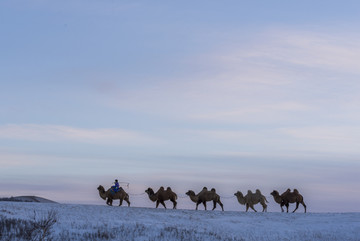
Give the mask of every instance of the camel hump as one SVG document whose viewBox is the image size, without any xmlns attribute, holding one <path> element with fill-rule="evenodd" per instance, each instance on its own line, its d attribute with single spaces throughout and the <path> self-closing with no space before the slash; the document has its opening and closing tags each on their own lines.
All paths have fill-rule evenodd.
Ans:
<svg viewBox="0 0 360 241">
<path fill-rule="evenodd" d="M 207 187 L 203 187 L 203 190 L 207 190 Z"/>
<path fill-rule="evenodd" d="M 164 190 L 164 187 L 162 186 L 158 189 L 160 190 Z"/>
<path fill-rule="evenodd" d="M 283 196 L 288 195 L 291 191 L 289 187 L 283 194 L 280 195 Z"/>
<path fill-rule="evenodd" d="M 297 194 L 299 194 L 299 191 L 296 189 L 294 189 L 294 193 Z"/>
<path fill-rule="evenodd" d="M 212 187 L 211 192 L 216 192 L 216 190 L 217 189 L 213 188 Z"/>
<path fill-rule="evenodd" d="M 248 190 L 247 194 L 248 192 L 248 194 L 252 194 L 251 190 Z"/>
<path fill-rule="evenodd" d="M 169 187 L 167 187 L 167 191 L 171 191 L 173 190 Z"/>
<path fill-rule="evenodd" d="M 259 194 L 261 194 L 261 191 L 258 189 L 256 189 L 256 193 Z"/>
</svg>

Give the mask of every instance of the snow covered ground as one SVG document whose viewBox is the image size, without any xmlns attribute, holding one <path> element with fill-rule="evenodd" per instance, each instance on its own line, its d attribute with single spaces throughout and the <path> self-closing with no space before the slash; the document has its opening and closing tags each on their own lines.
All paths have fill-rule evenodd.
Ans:
<svg viewBox="0 0 360 241">
<path fill-rule="evenodd" d="M 279 213 L 263 213 L 227 211 L 223 212 L 219 211 L 170 210 L 150 208 L 86 205 L 38 203 L 0 202 L 0 217 L 2 221 L 11 219 L 24 220 L 30 220 L 45 217 L 52 211 L 56 213 L 56 222 L 52 227 L 50 236 L 55 240 L 255 240 L 259 241 L 266 240 L 360 240 L 360 213 Z M 2 228 L 1 239 L 5 240 L 10 231 Z"/>
</svg>

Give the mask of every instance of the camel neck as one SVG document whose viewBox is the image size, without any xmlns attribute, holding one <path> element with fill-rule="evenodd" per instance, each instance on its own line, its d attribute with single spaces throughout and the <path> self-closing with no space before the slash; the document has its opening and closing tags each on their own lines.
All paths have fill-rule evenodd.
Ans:
<svg viewBox="0 0 360 241">
<path fill-rule="evenodd" d="M 107 196 L 105 191 L 103 190 L 99 190 L 99 194 L 101 198 L 106 199 L 106 195 Z"/>
<path fill-rule="evenodd" d="M 198 196 L 196 195 L 191 195 L 190 198 L 193 202 L 197 202 L 198 200 Z"/>
<path fill-rule="evenodd" d="M 148 194 L 150 200 L 155 201 L 157 200 L 157 196 L 153 193 L 152 194 Z"/>
</svg>

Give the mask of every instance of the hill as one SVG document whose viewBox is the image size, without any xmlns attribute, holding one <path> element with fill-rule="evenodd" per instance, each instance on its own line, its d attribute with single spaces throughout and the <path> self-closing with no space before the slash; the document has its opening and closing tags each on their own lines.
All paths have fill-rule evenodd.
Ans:
<svg viewBox="0 0 360 241">
<path fill-rule="evenodd" d="M 40 197 L 34 196 L 15 196 L 17 197 L 4 198 L 0 198 L 0 201 L 20 202 L 29 202 L 46 203 L 56 203 L 56 202 L 51 200 Z"/>
</svg>

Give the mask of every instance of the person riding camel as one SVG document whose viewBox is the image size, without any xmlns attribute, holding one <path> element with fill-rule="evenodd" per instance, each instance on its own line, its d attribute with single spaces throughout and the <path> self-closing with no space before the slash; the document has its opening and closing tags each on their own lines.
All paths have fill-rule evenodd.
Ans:
<svg viewBox="0 0 360 241">
<path fill-rule="evenodd" d="M 115 179 L 114 185 L 110 187 L 114 190 L 115 193 L 119 191 L 120 187 L 119 183 L 117 179 Z"/>
</svg>

